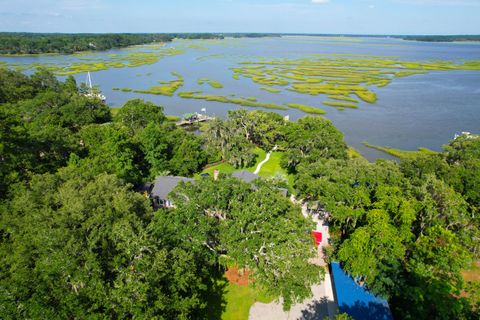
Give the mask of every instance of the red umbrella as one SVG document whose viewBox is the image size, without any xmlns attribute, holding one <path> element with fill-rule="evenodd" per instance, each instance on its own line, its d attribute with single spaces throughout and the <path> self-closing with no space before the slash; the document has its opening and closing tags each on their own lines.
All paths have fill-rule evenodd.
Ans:
<svg viewBox="0 0 480 320">
<path fill-rule="evenodd" d="M 316 245 L 319 246 L 322 241 L 322 233 L 317 231 L 312 231 L 311 234 L 315 239 Z"/>
</svg>

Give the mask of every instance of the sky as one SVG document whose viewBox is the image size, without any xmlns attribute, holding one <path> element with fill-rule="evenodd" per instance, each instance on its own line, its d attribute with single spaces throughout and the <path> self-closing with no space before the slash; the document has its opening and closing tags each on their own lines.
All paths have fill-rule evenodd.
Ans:
<svg viewBox="0 0 480 320">
<path fill-rule="evenodd" d="M 283 33 L 360 34 L 480 34 L 480 0 L 0 0 L 0 31 L 9 32 L 60 32 L 65 33 L 88 32 L 102 33 L 107 32 L 167 32 L 258 32 Z"/>
</svg>

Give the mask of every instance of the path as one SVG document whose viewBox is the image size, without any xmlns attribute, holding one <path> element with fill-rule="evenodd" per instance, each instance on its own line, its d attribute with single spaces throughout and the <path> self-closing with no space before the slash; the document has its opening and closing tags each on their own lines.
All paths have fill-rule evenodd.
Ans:
<svg viewBox="0 0 480 320">
<path fill-rule="evenodd" d="M 272 152 L 276 150 L 278 146 L 275 146 L 271 151 L 267 153 L 266 157 L 263 161 L 259 163 L 254 173 L 256 175 L 260 172 L 261 168 L 265 163 L 269 161 L 270 157 Z"/>
<path fill-rule="evenodd" d="M 257 302 L 251 307 L 249 315 L 249 320 L 315 320 L 317 319 L 322 320 L 327 317 L 334 320 L 338 307 L 334 298 L 331 276 L 327 267 L 324 282 L 311 287 L 313 296 L 306 300 L 293 306 L 289 312 L 282 311 L 282 301 L 266 304 Z M 316 231 L 322 232 L 322 241 L 318 248 L 318 257 L 309 262 L 325 266 L 327 266 L 323 259 L 323 253 L 322 248 L 328 244 L 329 232 L 328 227 L 318 215 L 311 215 L 308 211 L 307 204 L 302 204 L 302 214 L 306 217 L 310 217 L 316 224 Z M 297 203 L 294 197 L 292 195 L 292 202 Z"/>
</svg>

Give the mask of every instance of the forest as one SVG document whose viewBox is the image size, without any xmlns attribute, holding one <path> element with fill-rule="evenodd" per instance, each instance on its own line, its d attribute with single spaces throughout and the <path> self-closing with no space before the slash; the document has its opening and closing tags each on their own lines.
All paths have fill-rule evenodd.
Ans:
<svg viewBox="0 0 480 320">
<path fill-rule="evenodd" d="M 469 42 L 476 41 L 476 42 L 480 41 L 480 35 L 414 35 L 410 36 L 395 36 L 395 37 L 404 39 L 405 40 L 409 40 L 429 42 Z"/>
<path fill-rule="evenodd" d="M 313 224 L 301 215 L 299 208 L 278 192 L 278 188 L 287 186 L 313 208 L 321 207 L 328 211 L 332 242 L 326 253 L 329 261 L 338 261 L 352 277 L 362 276 L 369 291 L 388 299 L 395 319 L 479 319 L 480 283 L 465 280 L 461 273 L 479 259 L 480 159 L 480 137 L 462 136 L 449 142 L 441 153 L 420 155 L 400 162 L 381 160 L 372 163 L 349 151 L 341 132 L 323 117 L 308 116 L 292 123 L 278 114 L 262 111 L 232 110 L 226 119 L 214 119 L 194 134 L 169 121 L 161 107 L 139 99 L 129 101 L 115 113 L 100 100 L 82 95 L 72 76 L 61 82 L 45 69 L 28 76 L 12 70 L 0 69 L 0 319 L 37 318 L 61 319 L 72 318 L 220 319 L 225 292 L 218 280 L 231 265 L 249 271 L 255 284 L 274 298 L 282 297 L 285 310 L 311 295 L 310 286 L 323 280 L 324 270 L 308 262 L 316 253 L 310 234 Z M 219 180 L 196 175 L 208 164 L 224 163 L 240 169 L 254 164 L 256 149 L 269 150 L 275 147 L 282 152 L 281 166 L 291 179 L 282 176 L 246 183 L 222 172 Z M 136 190 L 138 186 L 161 175 L 195 177 L 196 183 L 182 183 L 171 194 L 176 208 L 153 211 L 149 200 Z"/>
<path fill-rule="evenodd" d="M 174 38 L 191 39 L 214 39 L 224 37 L 216 34 L 196 33 L 189 34 L 185 33 L 165 34 L 124 34 L 120 33 L 110 34 L 73 34 L 51 33 L 0 33 L 0 54 L 41 54 L 46 53 L 69 54 L 84 51 L 102 51 L 111 49 L 151 43 L 156 42 L 171 42 Z"/>
</svg>

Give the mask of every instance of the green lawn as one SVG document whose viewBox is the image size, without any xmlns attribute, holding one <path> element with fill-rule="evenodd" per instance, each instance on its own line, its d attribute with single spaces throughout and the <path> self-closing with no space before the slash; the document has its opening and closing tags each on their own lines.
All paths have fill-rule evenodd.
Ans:
<svg viewBox="0 0 480 320">
<path fill-rule="evenodd" d="M 165 116 L 168 121 L 177 122 L 175 121 L 180 121 L 181 119 L 181 117 L 177 116 L 167 115 Z"/>
<path fill-rule="evenodd" d="M 253 288 L 251 285 L 247 286 L 241 286 L 229 283 L 228 283 L 224 297 L 226 301 L 226 306 L 225 310 L 222 314 L 222 320 L 239 320 L 248 319 L 249 311 L 251 306 L 256 302 L 269 303 L 273 301 L 273 299 L 264 294 L 262 291 L 257 288 Z"/>
<path fill-rule="evenodd" d="M 116 115 L 119 111 L 121 107 L 110 107 L 110 110 L 112 117 L 115 117 Z"/>
<path fill-rule="evenodd" d="M 257 147 L 255 150 L 255 154 L 257 155 L 256 162 L 253 166 L 250 167 L 237 169 L 231 165 L 227 163 L 220 163 L 216 165 L 208 167 L 209 168 L 204 169 L 201 173 L 207 173 L 211 175 L 213 175 L 214 170 L 218 169 L 221 173 L 230 174 L 236 171 L 242 170 L 246 170 L 252 172 L 254 172 L 258 164 L 259 163 L 264 160 L 266 156 L 266 152 L 263 150 Z"/>
<path fill-rule="evenodd" d="M 293 190 L 294 182 L 294 174 L 288 174 L 286 170 L 281 167 L 280 163 L 284 153 L 281 151 L 272 152 L 271 156 L 268 162 L 263 165 L 259 173 L 260 176 L 268 178 L 269 177 L 281 176 L 287 178 L 289 192 L 294 194 L 294 188 Z"/>
<path fill-rule="evenodd" d="M 287 179 L 290 193 L 294 193 L 293 184 L 294 186 L 294 177 L 292 174 L 288 174 L 285 169 L 281 167 L 280 163 L 284 153 L 281 151 L 272 152 L 271 156 L 268 162 L 263 165 L 258 175 L 265 178 L 273 177 L 278 176 L 282 176 Z M 221 173 L 230 174 L 236 171 L 243 170 L 254 172 L 258 164 L 266 158 L 266 152 L 260 148 L 256 148 L 255 152 L 257 155 L 256 163 L 252 166 L 247 168 L 237 169 L 231 165 L 227 163 L 220 163 L 216 165 L 204 169 L 201 173 L 207 173 L 213 175 L 214 170 L 218 169 Z"/>
<path fill-rule="evenodd" d="M 283 156 L 283 152 L 275 151 L 276 152 L 272 152 L 271 156 L 268 162 L 265 163 L 262 167 L 259 173 L 260 176 L 265 177 L 270 177 L 278 175 L 287 175 L 286 171 L 282 168 L 281 169 L 280 163 L 281 159 Z"/>
</svg>

